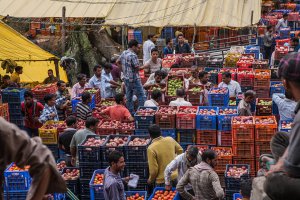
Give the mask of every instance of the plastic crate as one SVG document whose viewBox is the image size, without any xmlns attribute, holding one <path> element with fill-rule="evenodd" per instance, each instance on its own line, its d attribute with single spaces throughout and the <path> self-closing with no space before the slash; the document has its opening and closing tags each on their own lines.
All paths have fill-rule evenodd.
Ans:
<svg viewBox="0 0 300 200">
<path fill-rule="evenodd" d="M 238 69 L 237 76 L 237 82 L 239 82 L 241 86 L 253 86 L 254 84 L 254 74 L 253 69 Z M 242 72 L 246 72 L 245 71 L 249 72 L 249 74 L 242 74 Z"/>
<path fill-rule="evenodd" d="M 95 170 L 103 168 L 102 167 L 102 163 L 98 162 L 79 162 L 80 176 L 80 178 L 89 179 L 91 178 Z"/>
<path fill-rule="evenodd" d="M 72 112 L 75 113 L 76 113 L 76 108 L 78 103 L 82 101 L 78 99 L 74 99 L 71 101 L 72 107 Z M 90 104 L 89 102 L 89 106 L 92 111 L 96 106 L 96 99 L 95 95 L 92 95 L 92 100 Z"/>
<path fill-rule="evenodd" d="M 91 138 L 104 139 L 108 138 L 106 136 L 88 135 L 84 141 L 80 144 L 78 145 L 77 150 L 78 154 L 78 158 L 79 162 L 100 162 L 101 160 L 101 147 L 99 146 L 83 146 L 85 142 Z"/>
<path fill-rule="evenodd" d="M 208 72 L 209 74 L 209 82 L 210 82 L 216 85 L 217 83 L 218 85 L 218 74 L 220 70 L 216 68 L 210 68 L 206 67 L 205 69 L 204 67 L 204 71 Z"/>
<path fill-rule="evenodd" d="M 195 143 L 195 132 L 197 132 L 193 129 L 177 129 L 177 142 L 182 143 Z"/>
<path fill-rule="evenodd" d="M 207 60 L 209 60 L 210 56 L 210 54 L 206 53 L 196 53 L 195 56 L 194 65 L 199 66 L 206 66 L 207 64 Z"/>
<path fill-rule="evenodd" d="M 185 114 L 177 113 L 176 116 L 176 128 L 179 129 L 195 129 L 196 127 L 196 114 Z M 195 108 L 197 111 L 198 107 L 196 106 L 180 106 L 179 109 L 182 108 L 186 108 L 190 107 L 191 108 Z"/>
<path fill-rule="evenodd" d="M 226 166 L 225 177 L 225 186 L 226 190 L 233 190 L 238 191 L 240 190 L 240 186 L 241 180 L 245 179 L 249 179 L 250 177 L 250 167 L 249 165 L 245 163 L 246 164 L 230 164 Z M 248 168 L 248 173 L 247 173 L 243 175 L 239 178 L 228 177 L 227 175 L 227 171 L 228 171 L 230 167 L 246 167 L 247 170 Z M 232 194 L 231 197 L 232 199 Z"/>
<path fill-rule="evenodd" d="M 231 131 L 220 131 L 216 134 L 219 134 L 217 135 L 218 139 L 218 146 L 232 146 L 232 135 Z"/>
<path fill-rule="evenodd" d="M 80 196 L 81 200 L 91 200 L 90 195 L 90 190 L 89 185 L 91 178 L 93 174 L 92 172 L 92 175 L 88 178 L 80 178 L 79 183 L 80 181 Z"/>
<path fill-rule="evenodd" d="M 253 90 L 255 88 L 252 86 L 241 86 L 241 90 L 243 94 L 244 93 L 249 90 Z M 237 104 L 238 106 L 238 103 Z"/>
<path fill-rule="evenodd" d="M 290 37 L 290 33 L 291 29 L 289 27 L 287 28 L 280 28 L 279 32 L 280 34 L 280 38 L 289 38 Z"/>
<path fill-rule="evenodd" d="M 27 192 L 29 191 L 25 190 L 27 191 L 19 191 L 9 192 L 5 191 L 4 194 L 4 200 L 25 200 L 27 196 Z"/>
<path fill-rule="evenodd" d="M 238 115 L 237 111 L 237 107 L 219 107 L 218 122 L 218 130 L 221 131 L 231 131 L 231 121 L 233 116 L 237 116 Z M 232 114 L 228 114 L 224 115 L 225 114 L 221 115 L 220 113 L 220 109 L 233 109 L 231 110 L 236 111 Z"/>
<path fill-rule="evenodd" d="M 269 119 L 273 120 L 273 123 L 271 124 L 255 124 L 255 138 L 256 142 L 270 142 L 273 135 L 277 132 L 278 128 L 275 116 L 256 116 L 255 119 Z"/>
<path fill-rule="evenodd" d="M 128 190 L 131 191 L 148 191 L 148 188 L 147 179 L 139 179 L 138 184 L 136 188 L 133 188 L 128 186 Z"/>
<path fill-rule="evenodd" d="M 149 133 L 148 129 L 137 129 L 134 131 L 134 135 L 149 135 Z"/>
<path fill-rule="evenodd" d="M 196 142 L 197 144 L 210 145 L 216 145 L 217 143 L 217 131 L 215 130 L 197 130 L 196 135 Z"/>
<path fill-rule="evenodd" d="M 255 150 L 254 141 L 252 142 L 242 142 L 238 141 L 240 142 L 233 142 L 232 147 L 233 155 L 235 156 L 244 157 L 248 158 L 246 157 L 253 157 L 255 154 Z"/>
<path fill-rule="evenodd" d="M 150 143 L 150 136 L 145 135 L 143 136 L 131 136 L 128 141 L 126 145 L 124 147 L 124 154 L 126 162 L 126 163 L 131 162 L 147 162 L 147 148 Z M 129 146 L 128 144 L 136 138 L 147 139 L 149 140 L 147 144 L 148 145 L 138 146 Z"/>
<path fill-rule="evenodd" d="M 237 200 L 238 198 L 242 199 L 243 198 L 241 194 L 239 193 L 234 193 L 233 196 L 233 200 Z"/>
<path fill-rule="evenodd" d="M 149 177 L 149 173 L 148 164 L 147 162 L 127 162 L 126 160 L 126 165 L 124 171 L 124 175 L 126 176 L 130 176 L 131 173 L 138 175 L 140 178 Z"/>
<path fill-rule="evenodd" d="M 185 152 L 190 145 L 196 145 L 193 143 L 179 143 L 183 150 Z"/>
<path fill-rule="evenodd" d="M 270 88 L 268 86 L 266 87 L 254 87 L 253 89 L 256 93 L 256 97 L 259 98 L 269 98 L 269 92 Z"/>
<path fill-rule="evenodd" d="M 188 54 L 182 54 L 182 56 L 180 64 L 181 67 L 185 68 L 193 66 L 195 58 L 194 60 L 194 54 L 186 53 Z"/>
<path fill-rule="evenodd" d="M 166 96 L 171 96 L 175 97 L 176 95 L 176 90 L 177 88 L 173 87 L 175 86 L 171 87 L 169 85 L 171 84 L 171 80 L 178 80 L 178 84 L 180 84 L 179 88 L 185 88 L 185 83 L 183 75 L 178 75 L 174 72 L 177 71 L 181 70 L 181 68 L 176 68 L 176 71 L 175 69 L 171 69 L 171 71 L 169 72 L 166 89 Z M 170 75 L 170 73 L 174 73 L 177 75 Z M 188 72 L 187 68 L 186 70 L 182 70 L 182 71 L 186 71 L 187 74 Z M 172 90 L 168 89 L 171 88 L 172 88 Z"/>
<path fill-rule="evenodd" d="M 172 137 L 175 141 L 176 137 L 176 129 L 161 129 L 161 135 L 164 137 Z"/>
<path fill-rule="evenodd" d="M 207 66 L 211 68 L 221 68 L 223 65 L 223 59 L 221 58 L 209 58 L 211 59 L 207 60 Z"/>
<path fill-rule="evenodd" d="M 293 122 L 292 118 L 291 120 L 280 120 L 279 123 L 279 130 L 285 132 L 290 132 L 292 128 L 290 127 L 291 128 L 282 127 L 282 125 L 283 123 L 288 124 L 292 124 Z"/>
<path fill-rule="evenodd" d="M 166 39 L 169 38 L 171 39 L 175 37 L 175 32 L 173 27 L 164 27 L 161 33 L 161 37 Z"/>
<path fill-rule="evenodd" d="M 53 196 L 54 200 L 64 200 L 69 198 L 66 198 L 66 194 L 60 193 L 57 193 L 53 194 Z"/>
<path fill-rule="evenodd" d="M 233 196 L 234 194 L 239 192 L 241 190 L 230 190 L 226 189 L 225 192 L 225 198 L 223 199 L 228 200 L 233 200 Z"/>
<path fill-rule="evenodd" d="M 27 89 L 17 88 L 7 88 L 1 91 L 2 100 L 2 103 L 20 103 L 24 101 L 24 94 L 26 90 Z"/>
<path fill-rule="evenodd" d="M 212 93 L 213 90 L 218 89 L 220 88 L 213 88 L 209 91 L 208 96 L 208 100 L 209 106 L 228 106 L 229 102 L 229 91 L 227 88 L 227 92 L 224 94 L 218 94 Z"/>
<path fill-rule="evenodd" d="M 226 169 L 226 165 L 228 164 L 232 164 L 232 156 L 233 156 L 232 152 L 232 148 L 230 147 L 212 147 L 211 149 L 215 151 L 217 151 L 221 149 L 226 150 L 232 153 L 229 155 L 219 155 L 219 153 L 217 158 L 218 158 L 216 167 L 214 168 L 217 173 L 224 173 L 224 172 Z"/>
<path fill-rule="evenodd" d="M 246 164 L 250 166 L 250 172 L 249 170 L 250 174 L 249 172 L 250 176 L 251 174 L 255 174 L 256 172 L 256 163 L 254 158 L 250 158 L 246 157 L 248 158 L 233 157 L 233 164 Z"/>
<path fill-rule="evenodd" d="M 187 94 L 187 99 L 193 106 L 197 106 L 205 104 L 204 103 L 205 98 L 204 93 L 204 88 L 205 90 L 204 86 L 196 85 L 194 85 L 190 84 L 189 87 L 188 91 L 186 92 Z M 200 90 L 201 91 L 196 92 L 191 89 L 196 88 Z"/>
<path fill-rule="evenodd" d="M 50 145 L 46 145 L 48 149 L 52 152 L 53 156 L 55 159 L 56 161 L 59 157 L 59 152 L 58 145 L 56 144 L 48 144 Z"/>
<path fill-rule="evenodd" d="M 218 74 L 218 84 L 222 82 L 223 73 L 226 72 L 230 72 L 231 74 L 231 76 L 232 80 L 236 80 L 236 69 L 234 68 L 222 68 Z"/>
<path fill-rule="evenodd" d="M 147 199 L 147 192 L 145 191 L 125 191 L 125 197 L 128 198 L 137 194 L 141 197 L 144 197 L 145 200 Z"/>
<path fill-rule="evenodd" d="M 206 106 L 202 106 L 198 108 L 196 119 L 196 129 L 199 130 L 217 130 L 217 123 L 218 107 Z M 215 111 L 215 115 L 201 115 L 200 112 L 199 114 L 200 110 L 213 110 Z"/>
<path fill-rule="evenodd" d="M 284 94 L 285 93 L 285 89 L 282 82 L 280 81 L 271 81 L 270 86 L 270 96 L 272 99 L 272 95 L 275 93 L 280 93 Z"/>
<path fill-rule="evenodd" d="M 79 176 L 78 179 L 74 180 L 65 180 L 68 190 L 69 188 L 75 195 L 79 195 L 80 191 L 79 186 Z M 71 170 L 76 169 L 80 170 L 79 169 L 78 167 L 66 167 L 62 170 L 62 174 L 63 174 L 67 171 L 66 170 L 70 169 Z"/>
<path fill-rule="evenodd" d="M 272 114 L 272 104 L 270 105 L 259 105 L 258 101 L 259 102 L 261 100 L 265 101 L 272 102 L 272 99 L 270 98 L 257 98 L 256 101 L 256 115 L 259 116 L 271 116 Z"/>
<path fill-rule="evenodd" d="M 104 190 L 104 185 L 102 184 L 94 184 L 94 180 L 96 175 L 99 174 L 104 174 L 105 169 L 98 169 L 93 172 L 93 175 L 89 183 L 90 193 L 91 200 L 104 200 L 104 193 L 103 188 Z"/>
<path fill-rule="evenodd" d="M 143 44 L 143 40 L 142 31 L 140 30 L 134 30 L 134 34 L 133 32 L 134 36 L 134 39 L 137 40 L 139 44 Z"/>
<path fill-rule="evenodd" d="M 9 171 L 9 170 L 14 164 L 15 163 L 11 163 L 8 168 L 4 171 L 4 176 L 5 182 L 4 187 L 5 191 L 16 191 L 29 190 L 31 183 L 31 179 L 30 175 L 28 171 Z"/>
<path fill-rule="evenodd" d="M 88 92 L 93 96 L 94 94 L 95 98 L 95 104 L 99 104 L 101 101 L 101 94 L 100 89 L 92 88 L 86 88 L 85 87 L 84 92 Z"/>
<path fill-rule="evenodd" d="M 254 59 L 239 59 L 236 65 L 237 65 L 238 68 L 246 69 L 247 68 L 252 68 L 252 65 L 254 61 Z"/>
<path fill-rule="evenodd" d="M 272 154 L 271 151 L 270 142 L 256 142 L 255 145 L 256 156 L 259 157 L 263 154 Z"/>
<path fill-rule="evenodd" d="M 271 74 L 271 70 L 265 69 L 255 69 L 254 72 L 255 73 L 254 78 L 254 87 L 269 87 L 270 83 Z"/>
<path fill-rule="evenodd" d="M 244 141 L 254 141 L 254 118 L 252 117 L 242 117 L 238 116 L 240 117 L 233 117 L 232 120 L 232 140 L 233 142 Z M 245 120 L 243 119 L 247 118 L 253 122 L 250 124 L 239 124 L 235 123 L 236 119 L 238 119 Z"/>
<path fill-rule="evenodd" d="M 160 126 L 160 128 L 169 129 L 175 128 L 176 127 L 175 122 L 176 124 L 176 114 L 163 114 L 159 113 L 159 111 L 158 111 L 155 116 L 155 120 L 156 124 Z M 167 107 L 171 107 L 169 106 L 160 106 L 159 110 L 162 108 Z M 178 108 L 174 107 L 172 108 L 176 109 Z"/>
<path fill-rule="evenodd" d="M 289 47 L 285 46 L 276 46 L 275 49 L 275 60 L 280 60 L 286 55 L 289 53 Z"/>
<path fill-rule="evenodd" d="M 138 129 L 148 129 L 149 126 L 153 124 L 154 124 L 155 118 L 155 112 L 153 115 L 145 116 L 140 116 L 136 114 L 134 115 L 135 121 L 135 128 Z M 145 107 L 141 106 L 137 109 L 139 110 L 140 109 L 148 109 L 146 108 L 152 109 L 156 111 L 157 111 L 158 108 L 156 107 Z"/>
<path fill-rule="evenodd" d="M 269 69 L 269 60 L 267 59 L 263 59 L 261 60 L 255 60 L 252 66 L 254 69 Z"/>
<path fill-rule="evenodd" d="M 151 195 L 148 199 L 149 200 L 153 200 L 155 195 L 156 191 L 160 190 L 165 191 L 165 188 L 163 187 L 155 187 L 152 194 Z M 174 198 L 172 199 L 175 200 L 180 200 L 180 196 L 178 192 L 177 192 Z M 172 191 L 175 191 L 177 189 L 173 188 L 172 187 Z"/>
</svg>

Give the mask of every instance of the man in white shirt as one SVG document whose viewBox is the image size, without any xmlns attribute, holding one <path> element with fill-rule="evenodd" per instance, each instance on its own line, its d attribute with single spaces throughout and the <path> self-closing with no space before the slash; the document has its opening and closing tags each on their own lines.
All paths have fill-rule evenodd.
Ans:
<svg viewBox="0 0 300 200">
<path fill-rule="evenodd" d="M 94 71 L 94 75 L 91 79 L 90 77 L 89 83 L 88 83 L 90 87 L 94 88 L 101 89 L 101 82 L 102 66 L 100 65 L 95 65 L 93 71 Z"/>
<path fill-rule="evenodd" d="M 278 32 L 279 34 L 280 28 L 287 28 L 288 27 L 288 23 L 287 18 L 288 20 L 288 15 L 286 12 L 284 15 L 283 13 L 283 18 L 280 19 L 277 24 L 275 28 L 276 32 Z"/>
<path fill-rule="evenodd" d="M 241 89 L 240 84 L 237 82 L 231 79 L 231 73 L 229 72 L 224 72 L 222 75 L 222 82 L 217 86 L 220 88 L 228 88 L 229 90 L 229 96 L 231 97 L 235 97 L 239 94 L 238 93 L 242 92 Z"/>
<path fill-rule="evenodd" d="M 192 106 L 192 104 L 184 99 L 185 93 L 184 89 L 180 88 L 182 89 L 177 89 L 176 93 L 177 97 L 178 98 L 174 101 L 171 101 L 169 105 L 170 106 Z"/>
<path fill-rule="evenodd" d="M 149 60 L 151 59 L 151 50 L 156 47 L 155 46 L 154 42 L 155 43 L 157 39 L 157 37 L 155 35 L 151 34 L 148 35 L 148 40 L 144 42 L 143 47 L 143 64 L 144 64 Z"/>
<path fill-rule="evenodd" d="M 150 100 L 145 101 L 144 106 L 147 107 L 158 107 L 159 105 L 159 103 L 158 103 L 160 100 L 162 96 L 162 94 L 160 90 L 156 89 L 152 91 L 151 98 Z"/>
</svg>

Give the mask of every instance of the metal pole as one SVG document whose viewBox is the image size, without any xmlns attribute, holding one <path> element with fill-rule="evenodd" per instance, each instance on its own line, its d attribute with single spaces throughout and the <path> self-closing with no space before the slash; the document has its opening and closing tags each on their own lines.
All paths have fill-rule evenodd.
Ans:
<svg viewBox="0 0 300 200">
<path fill-rule="evenodd" d="M 63 6 L 62 11 L 62 55 L 66 54 L 65 53 L 65 49 L 66 37 L 66 26 L 65 28 L 66 24 L 66 8 L 67 7 Z"/>
<path fill-rule="evenodd" d="M 122 46 L 123 50 L 125 50 L 125 46 L 124 35 L 124 24 L 122 27 Z"/>
</svg>

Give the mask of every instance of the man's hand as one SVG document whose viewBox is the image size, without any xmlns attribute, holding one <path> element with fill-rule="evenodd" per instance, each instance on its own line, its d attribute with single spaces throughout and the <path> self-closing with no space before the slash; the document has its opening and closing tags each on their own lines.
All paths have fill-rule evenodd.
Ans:
<svg viewBox="0 0 300 200">
<path fill-rule="evenodd" d="M 127 178 L 126 176 L 123 180 L 128 184 L 129 180 L 133 178 L 131 178 L 130 179 L 129 175 Z"/>
<path fill-rule="evenodd" d="M 148 178 L 147 183 L 148 185 L 152 185 L 154 183 L 149 179 Z"/>
<path fill-rule="evenodd" d="M 72 166 L 76 166 L 76 159 L 77 158 L 73 157 L 71 159 L 71 164 Z"/>
<path fill-rule="evenodd" d="M 171 185 L 165 185 L 165 190 L 169 191 L 173 188 L 172 187 Z"/>
</svg>

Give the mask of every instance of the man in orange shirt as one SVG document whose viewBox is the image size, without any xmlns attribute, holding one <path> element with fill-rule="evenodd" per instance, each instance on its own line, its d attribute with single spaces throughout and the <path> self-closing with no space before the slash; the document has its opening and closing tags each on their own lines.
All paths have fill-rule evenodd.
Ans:
<svg viewBox="0 0 300 200">
<path fill-rule="evenodd" d="M 129 111 L 124 105 L 126 104 L 126 99 L 123 94 L 119 93 L 115 96 L 116 105 L 111 106 L 107 108 L 100 113 L 102 115 L 107 115 L 109 116 L 111 120 L 124 121 L 132 121 L 134 120 Z"/>
</svg>

